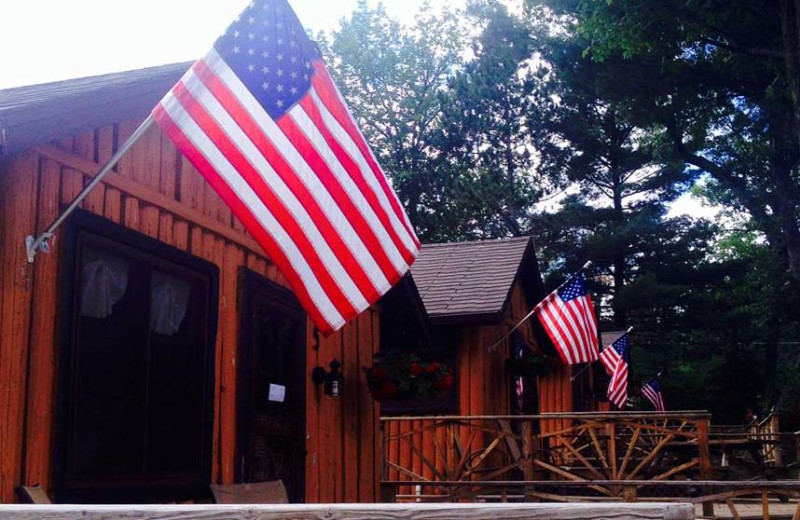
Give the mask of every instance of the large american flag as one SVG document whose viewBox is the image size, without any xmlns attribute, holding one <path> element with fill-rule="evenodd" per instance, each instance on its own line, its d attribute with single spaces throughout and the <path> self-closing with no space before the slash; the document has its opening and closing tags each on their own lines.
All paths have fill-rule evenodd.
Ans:
<svg viewBox="0 0 800 520">
<path fill-rule="evenodd" d="M 250 233 L 279 268 L 318 328 L 326 334 L 335 330 L 377 301 L 409 268 L 421 247 L 413 227 L 321 60 L 321 56 L 286 0 L 256 0 L 250 4 L 213 46 L 210 52 L 193 66 L 152 112 L 156 121 L 229 206 Z"/>
<path fill-rule="evenodd" d="M 561 287 L 546 297 L 535 309 L 539 319 L 558 352 L 563 362 L 569 365 L 595 361 L 598 357 L 597 325 L 593 305 L 587 289 L 584 275 L 581 271 Z"/>
<path fill-rule="evenodd" d="M 604 349 L 600 356 L 600 358 L 611 376 L 611 378 L 607 392 L 608 399 L 620 409 L 624 409 L 627 402 L 628 376 L 630 361 L 630 347 L 628 334 L 626 333 Z"/>
<path fill-rule="evenodd" d="M 657 377 L 649 382 L 644 384 L 641 391 L 644 396 L 653 406 L 655 410 L 661 412 L 665 411 L 665 405 L 660 382 Z"/>
</svg>

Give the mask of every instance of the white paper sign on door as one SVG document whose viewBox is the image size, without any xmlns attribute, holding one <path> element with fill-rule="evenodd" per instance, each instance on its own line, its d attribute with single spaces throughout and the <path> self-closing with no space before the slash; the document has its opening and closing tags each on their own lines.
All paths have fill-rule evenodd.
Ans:
<svg viewBox="0 0 800 520">
<path fill-rule="evenodd" d="M 278 402 L 283 403 L 285 400 L 286 387 L 282 385 L 270 384 L 269 389 L 268 400 L 274 402 Z"/>
</svg>

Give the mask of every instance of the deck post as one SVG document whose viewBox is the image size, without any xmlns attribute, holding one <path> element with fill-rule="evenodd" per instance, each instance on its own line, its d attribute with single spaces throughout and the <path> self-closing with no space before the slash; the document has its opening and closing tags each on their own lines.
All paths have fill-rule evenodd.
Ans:
<svg viewBox="0 0 800 520">
<path fill-rule="evenodd" d="M 700 479 L 709 481 L 711 473 L 711 462 L 709 442 L 709 417 L 697 418 L 697 434 L 698 454 L 700 461 Z M 702 512 L 705 517 L 714 517 L 714 506 L 713 502 L 704 502 L 702 505 Z"/>
<path fill-rule="evenodd" d="M 533 429 L 532 421 L 530 419 L 523 421 L 522 425 L 523 441 L 522 451 L 525 458 L 525 462 L 523 468 L 524 478 L 527 482 L 534 480 L 534 474 L 535 468 L 534 461 L 535 453 Z M 525 485 L 525 502 L 532 502 L 537 501 L 537 497 L 533 496 L 534 488 L 532 485 Z"/>
</svg>

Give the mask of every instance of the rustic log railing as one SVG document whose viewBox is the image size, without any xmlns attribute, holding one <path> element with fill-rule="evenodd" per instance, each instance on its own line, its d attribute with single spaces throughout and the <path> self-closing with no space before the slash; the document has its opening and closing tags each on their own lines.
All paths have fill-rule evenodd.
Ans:
<svg viewBox="0 0 800 520">
<path fill-rule="evenodd" d="M 729 466 L 732 458 L 738 457 L 760 468 L 782 468 L 785 463 L 781 448 L 783 438 L 791 438 L 791 433 L 781 432 L 780 427 L 779 415 L 773 411 L 763 420 L 746 425 L 727 425 L 713 426 L 710 431 L 711 450 L 720 454 L 719 465 L 723 467 Z"/>
<path fill-rule="evenodd" d="M 381 423 L 383 438 L 383 484 L 384 498 L 391 501 L 395 495 L 412 495 L 422 483 L 433 492 L 453 500 L 472 500 L 476 498 L 474 488 L 468 484 L 496 481 L 518 482 L 523 481 L 582 482 L 581 491 L 587 495 L 616 499 L 627 498 L 641 486 L 606 485 L 599 481 L 663 481 L 676 478 L 706 480 L 710 477 L 711 461 L 709 449 L 709 414 L 702 412 L 646 413 L 610 412 L 606 413 L 559 413 L 522 416 L 459 416 L 382 418 Z M 532 499 L 541 494 L 528 484 L 523 492 Z"/>
<path fill-rule="evenodd" d="M 233 506 L 212 505 L 90 506 L 42 506 L 0 505 L 0 517 L 4 520 L 109 520 L 113 519 L 140 520 L 364 520 L 491 520 L 501 518 L 511 520 L 592 520 L 600 518 L 613 518 L 617 520 L 692 520 L 695 516 L 692 504 L 641 504 L 369 504 L 347 505 L 262 505 Z"/>
</svg>

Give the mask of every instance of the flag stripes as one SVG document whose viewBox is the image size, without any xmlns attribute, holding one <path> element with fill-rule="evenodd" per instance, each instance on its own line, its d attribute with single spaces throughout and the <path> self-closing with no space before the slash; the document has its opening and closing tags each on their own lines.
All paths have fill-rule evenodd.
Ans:
<svg viewBox="0 0 800 520">
<path fill-rule="evenodd" d="M 641 391 L 644 396 L 653 406 L 655 410 L 661 412 L 665 411 L 665 405 L 661 388 L 660 383 L 657 378 L 643 385 Z"/>
<path fill-rule="evenodd" d="M 339 96 L 320 62 L 310 93 L 277 120 L 273 120 L 215 49 L 197 63 L 153 111 L 156 119 L 182 151 L 215 188 L 280 269 L 318 327 L 326 333 L 335 330 L 373 303 L 405 274 L 420 247 L 403 210 Z M 326 95 L 320 95 L 320 88 L 328 88 Z"/>
<path fill-rule="evenodd" d="M 597 327 L 593 305 L 586 291 L 583 274 L 579 274 L 571 281 L 563 287 L 553 292 L 537 306 L 537 312 L 542 325 L 555 346 L 564 364 L 573 364 L 597 361 L 598 354 Z"/>
</svg>

